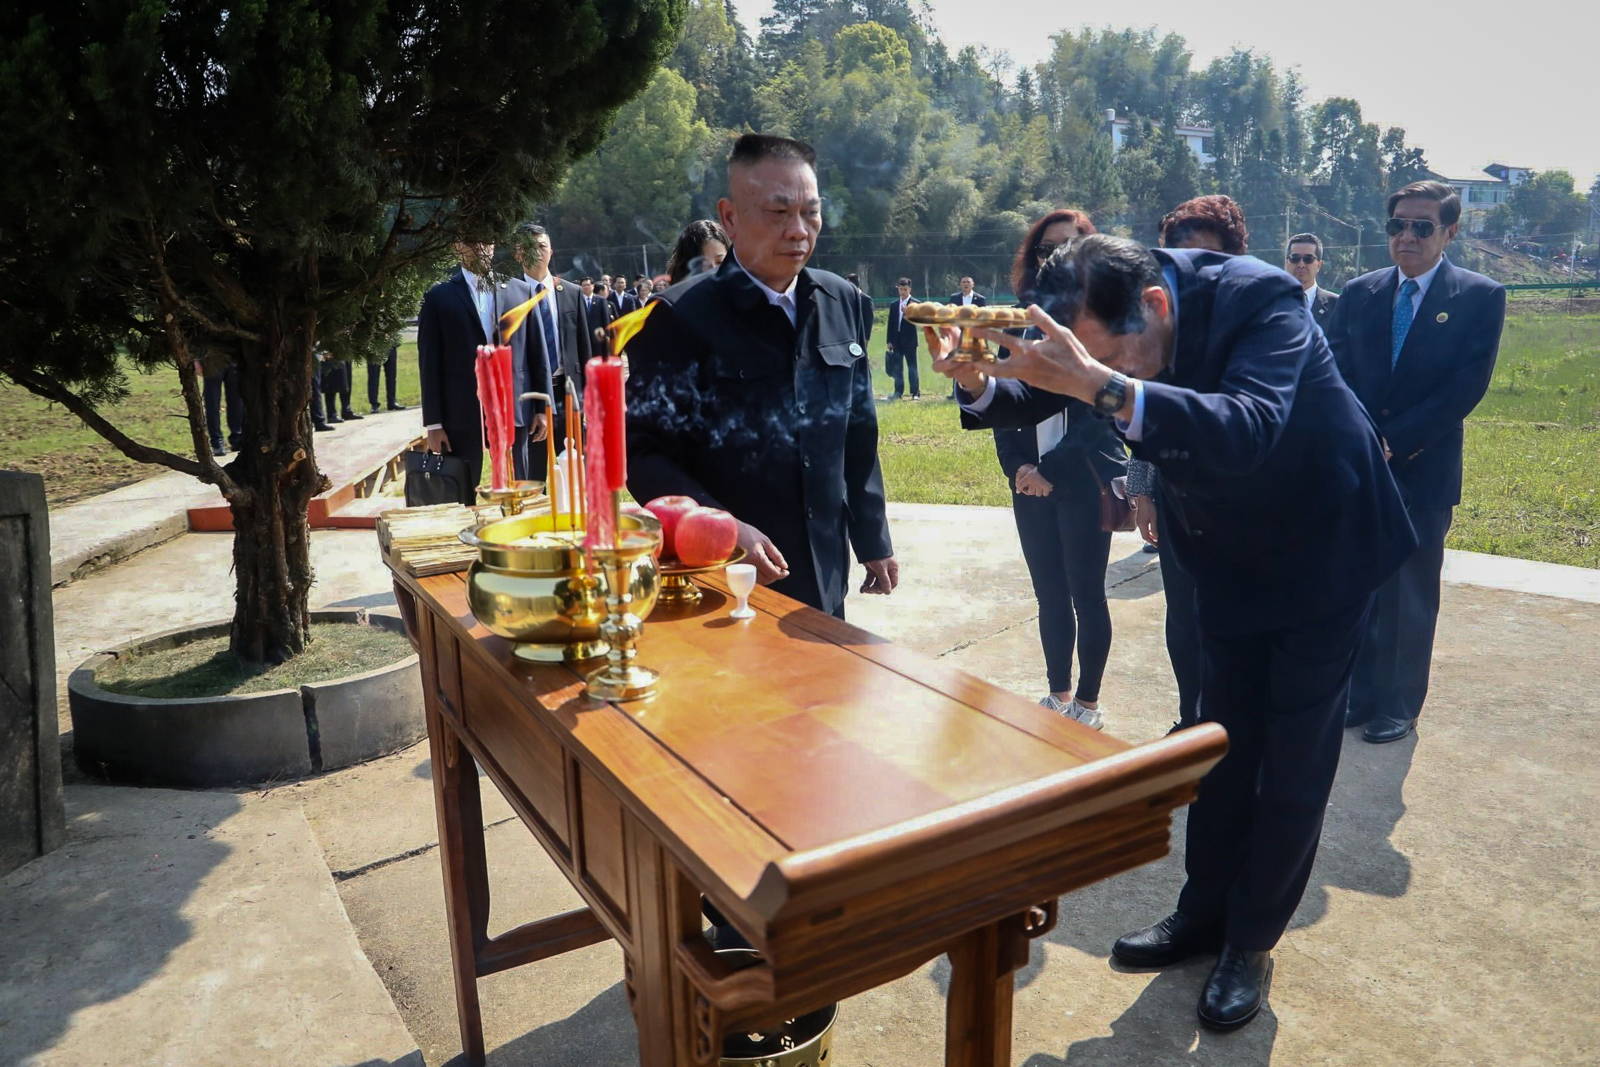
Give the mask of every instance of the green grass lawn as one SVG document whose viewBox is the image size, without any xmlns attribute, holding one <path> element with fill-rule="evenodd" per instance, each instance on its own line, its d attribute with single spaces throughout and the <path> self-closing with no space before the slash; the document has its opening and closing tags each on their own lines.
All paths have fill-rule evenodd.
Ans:
<svg viewBox="0 0 1600 1067">
<path fill-rule="evenodd" d="M 1467 423 L 1464 498 L 1448 540 L 1451 547 L 1600 568 L 1600 312 L 1567 313 L 1545 304 L 1532 309 L 1513 305 L 1490 392 Z M 890 499 L 912 502 L 1006 505 L 1010 499 L 988 432 L 962 432 L 946 381 L 926 370 L 928 358 L 923 352 L 922 400 L 879 404 L 880 451 Z M 53 505 L 112 488 L 155 472 L 119 456 L 70 416 L 11 386 L 0 387 L 0 442 L 7 467 L 44 473 Z M 189 446 L 175 376 L 170 372 L 130 376 L 130 398 L 106 414 L 141 440 L 182 452 Z M 399 401 L 413 406 L 420 400 L 414 345 L 400 349 Z M 882 356 L 887 311 L 879 312 L 870 352 L 878 395 L 891 391 Z M 365 368 L 356 368 L 356 409 L 365 413 Z"/>
</svg>

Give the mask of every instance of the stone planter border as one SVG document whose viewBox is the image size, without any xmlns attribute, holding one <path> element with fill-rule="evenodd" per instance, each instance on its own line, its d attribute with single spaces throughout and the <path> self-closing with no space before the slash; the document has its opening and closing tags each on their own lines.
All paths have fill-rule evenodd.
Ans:
<svg viewBox="0 0 1600 1067">
<path fill-rule="evenodd" d="M 72 672 L 68 681 L 74 757 L 85 774 L 129 784 L 197 788 L 251 784 L 333 770 L 400 750 L 426 735 L 418 658 L 414 653 L 390 665 L 349 677 L 259 693 L 204 698 L 156 699 L 109 692 L 95 684 L 95 673 L 123 652 L 154 647 L 174 647 L 229 632 L 228 621 L 160 632 L 94 655 Z M 400 619 L 356 609 L 312 611 L 313 622 L 352 622 L 405 633 Z"/>
</svg>

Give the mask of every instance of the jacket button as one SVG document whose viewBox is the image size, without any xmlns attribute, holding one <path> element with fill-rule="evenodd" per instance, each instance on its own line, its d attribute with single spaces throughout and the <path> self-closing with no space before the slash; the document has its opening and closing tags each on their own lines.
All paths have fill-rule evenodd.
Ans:
<svg viewBox="0 0 1600 1067">
<path fill-rule="evenodd" d="M 1183 460 L 1189 460 L 1189 454 L 1186 450 L 1179 453 L 1179 458 Z"/>
<path fill-rule="evenodd" d="M 802 456 L 802 464 L 803 468 L 808 469 L 812 466 L 810 456 Z"/>
<path fill-rule="evenodd" d="M 806 510 L 806 514 L 808 519 L 814 518 L 814 508 L 808 506 Z"/>
<path fill-rule="evenodd" d="M 1390 415 L 1390 409 L 1380 409 L 1380 415 L 1386 417 Z"/>
<path fill-rule="evenodd" d="M 1195 529 L 1192 534 L 1196 537 L 1200 537 L 1204 536 L 1204 531 L 1199 529 Z"/>
</svg>

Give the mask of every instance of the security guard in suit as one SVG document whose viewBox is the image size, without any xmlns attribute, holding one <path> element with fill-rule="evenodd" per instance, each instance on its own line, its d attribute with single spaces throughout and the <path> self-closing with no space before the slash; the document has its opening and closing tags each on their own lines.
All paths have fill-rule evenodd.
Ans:
<svg viewBox="0 0 1600 1067">
<path fill-rule="evenodd" d="M 1339 300 L 1339 295 L 1317 286 L 1317 277 L 1323 262 L 1323 244 L 1317 235 L 1310 233 L 1299 233 L 1290 238 L 1286 246 L 1284 270 L 1300 282 L 1312 319 L 1319 328 L 1326 330 L 1325 324 Z"/>
<path fill-rule="evenodd" d="M 822 225 L 813 151 L 801 142 L 749 133 L 737 142 L 729 161 L 729 195 L 718 204 L 722 224 L 733 242 L 732 252 L 713 275 L 689 278 L 655 297 L 658 307 L 628 347 L 628 487 L 638 501 L 678 493 L 731 512 L 741 523 L 740 540 L 763 583 L 810 606 L 842 617 L 852 549 L 868 571 L 861 592 L 888 594 L 899 581 L 887 524 L 866 342 L 868 326 L 858 290 L 836 274 L 805 268 Z"/>
</svg>

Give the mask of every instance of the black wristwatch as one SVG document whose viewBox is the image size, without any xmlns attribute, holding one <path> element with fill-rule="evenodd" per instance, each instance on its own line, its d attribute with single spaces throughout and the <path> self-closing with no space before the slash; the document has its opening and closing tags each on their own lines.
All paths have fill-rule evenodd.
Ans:
<svg viewBox="0 0 1600 1067">
<path fill-rule="evenodd" d="M 1121 373 L 1113 372 L 1108 380 L 1096 393 L 1093 400 L 1094 409 L 1102 415 L 1111 416 L 1121 409 L 1127 400 L 1129 380 Z"/>
</svg>

